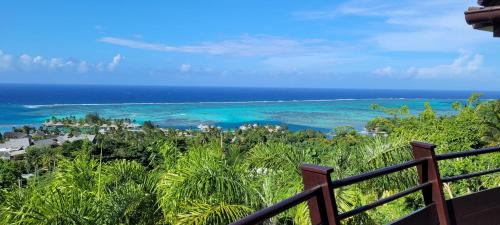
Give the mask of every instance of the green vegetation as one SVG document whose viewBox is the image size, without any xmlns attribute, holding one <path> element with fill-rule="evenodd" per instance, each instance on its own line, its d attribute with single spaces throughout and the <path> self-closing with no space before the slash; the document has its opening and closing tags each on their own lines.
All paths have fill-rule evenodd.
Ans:
<svg viewBox="0 0 500 225">
<path fill-rule="evenodd" d="M 476 94 L 463 104 L 457 103 L 452 106 L 458 111 L 454 116 L 437 116 L 429 105 L 420 114 L 410 114 L 409 108 L 387 109 L 377 105 L 373 108 L 388 113 L 388 118 L 375 118 L 367 124 L 367 129 L 381 134 L 372 136 L 357 134 L 351 127 L 338 127 L 333 131 L 334 137 L 329 139 L 322 133 L 311 131 L 288 132 L 272 130 L 262 127 L 225 132 L 212 128 L 206 132 L 168 129 L 163 130 L 148 122 L 142 132 L 114 129 L 104 134 L 98 134 L 96 143 L 78 141 L 51 148 L 29 150 L 24 160 L 15 162 L 0 161 L 0 224 L 226 224 L 261 208 L 269 206 L 303 190 L 299 167 L 303 163 L 326 165 L 335 168 L 331 178 L 336 179 L 395 164 L 412 158 L 408 142 L 415 140 L 430 142 L 438 145 L 438 153 L 453 152 L 500 144 L 500 100 L 479 102 Z M 417 183 L 416 172 L 409 170 L 337 190 L 340 211 L 345 211 L 395 193 Z M 403 216 L 423 205 L 419 194 L 415 194 L 349 219 L 344 224 L 383 224 Z M 500 160 L 499 153 L 485 156 L 454 160 L 448 163 L 439 163 L 444 176 L 460 174 L 498 167 Z M 500 177 L 491 175 L 453 183 L 444 187 L 448 198 L 487 188 L 500 185 Z M 268 224 L 309 224 L 308 209 L 304 203 L 270 220 Z M 100 124 L 101 118 L 87 116 L 82 123 Z M 33 177 L 21 183 L 20 173 L 34 173 Z"/>
</svg>

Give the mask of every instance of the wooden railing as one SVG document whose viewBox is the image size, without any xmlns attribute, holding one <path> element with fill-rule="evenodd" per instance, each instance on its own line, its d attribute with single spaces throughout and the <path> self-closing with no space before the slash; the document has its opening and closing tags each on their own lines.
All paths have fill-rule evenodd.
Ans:
<svg viewBox="0 0 500 225">
<path fill-rule="evenodd" d="M 299 204 L 307 201 L 312 225 L 324 224 L 333 225 L 340 225 L 341 220 L 348 218 L 387 203 L 421 190 L 426 207 L 390 224 L 395 225 L 473 225 L 477 224 L 486 225 L 498 225 L 500 220 L 500 191 L 499 187 L 448 200 L 445 200 L 442 187 L 442 182 L 451 182 L 463 179 L 499 172 L 500 167 L 485 171 L 449 177 L 441 178 L 437 161 L 500 152 L 500 147 L 487 148 L 439 155 L 435 155 L 435 145 L 419 142 L 411 142 L 414 160 L 383 168 L 347 178 L 332 181 L 330 175 L 333 168 L 306 164 L 301 166 L 304 187 L 304 191 L 297 194 L 274 205 L 259 211 L 233 223 L 235 225 L 258 224 Z M 343 213 L 338 213 L 334 189 L 354 184 L 371 179 L 408 169 L 414 167 L 418 169 L 419 185 L 393 195 Z"/>
</svg>

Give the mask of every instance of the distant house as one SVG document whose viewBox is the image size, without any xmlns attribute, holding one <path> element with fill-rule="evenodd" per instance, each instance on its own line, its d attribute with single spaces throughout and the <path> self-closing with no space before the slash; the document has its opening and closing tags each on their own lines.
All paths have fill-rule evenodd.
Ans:
<svg viewBox="0 0 500 225">
<path fill-rule="evenodd" d="M 131 123 L 126 123 L 124 124 L 125 128 L 133 130 L 136 129 L 140 128 L 141 126 L 137 124 Z"/>
<path fill-rule="evenodd" d="M 32 139 L 33 138 L 42 138 L 47 136 L 47 134 L 42 131 L 38 130 L 34 132 L 31 134 Z"/>
<path fill-rule="evenodd" d="M 11 151 L 10 154 L 10 159 L 13 160 L 19 160 L 23 159 L 26 152 L 26 150 L 14 150 L 16 151 Z"/>
<path fill-rule="evenodd" d="M 198 126 L 198 130 L 199 129 L 203 132 L 207 132 L 209 131 L 211 126 L 209 125 L 203 124 L 199 124 Z"/>
<path fill-rule="evenodd" d="M 66 135 L 57 137 L 57 143 L 61 145 L 62 144 L 66 142 L 72 142 L 80 140 L 87 140 L 93 143 L 94 143 L 96 135 L 93 135 L 83 134 L 75 136 L 71 136 L 67 134 Z"/>
<path fill-rule="evenodd" d="M 26 138 L 10 139 L 4 143 L 0 145 L 0 151 L 1 157 L 7 159 L 7 158 L 12 159 L 20 159 L 24 156 L 25 152 L 25 151 L 31 144 L 31 139 L 32 138 L 28 137 Z"/>
<path fill-rule="evenodd" d="M 57 145 L 57 139 L 54 139 L 50 138 L 48 139 L 38 140 L 33 142 L 33 144 L 35 147 L 42 148 L 49 147 Z"/>
<path fill-rule="evenodd" d="M 0 149 L 3 148 L 10 150 L 8 151 L 23 150 L 30 146 L 31 142 L 31 138 L 27 137 L 26 138 L 10 139 L 4 143 L 0 144 Z"/>
<path fill-rule="evenodd" d="M 21 132 L 5 132 L 3 136 L 4 136 L 5 139 L 16 139 L 27 138 L 29 135 L 25 133 Z"/>
<path fill-rule="evenodd" d="M 252 129 L 251 125 L 245 124 L 243 126 L 242 124 L 239 128 L 241 131 L 245 131 L 250 129 L 251 127 Z"/>
<path fill-rule="evenodd" d="M 48 122 L 43 123 L 43 126 L 48 127 L 60 127 L 65 125 L 61 122 L 48 121 Z"/>
<path fill-rule="evenodd" d="M 200 131 L 204 132 L 208 132 L 214 129 L 222 130 L 221 129 L 221 127 L 216 127 L 212 125 L 204 124 L 199 124 L 198 127 L 200 130 Z"/>
</svg>

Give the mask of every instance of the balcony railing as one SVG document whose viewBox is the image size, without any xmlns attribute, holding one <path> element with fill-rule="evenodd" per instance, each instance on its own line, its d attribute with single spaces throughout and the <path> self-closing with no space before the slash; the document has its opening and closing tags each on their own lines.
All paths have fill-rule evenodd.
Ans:
<svg viewBox="0 0 500 225">
<path fill-rule="evenodd" d="M 304 191 L 267 208 L 263 209 L 231 224 L 236 225 L 258 224 L 307 200 L 312 225 L 326 224 L 331 225 L 340 225 L 341 221 L 345 219 L 411 194 L 420 191 L 423 197 L 426 206 L 397 221 L 390 223 L 395 225 L 498 225 L 500 220 L 500 187 L 485 190 L 457 198 L 446 200 L 443 193 L 442 183 L 453 182 L 459 180 L 500 172 L 500 165 L 494 169 L 473 173 L 441 178 L 439 169 L 438 161 L 500 152 L 500 146 L 439 155 L 435 155 L 435 145 L 419 142 L 411 142 L 414 160 L 368 172 L 362 174 L 333 181 L 331 179 L 332 168 L 306 164 L 301 166 L 304 187 Z M 343 213 L 339 214 L 334 190 L 339 188 L 411 168 L 417 167 L 419 185 L 393 195 Z"/>
</svg>

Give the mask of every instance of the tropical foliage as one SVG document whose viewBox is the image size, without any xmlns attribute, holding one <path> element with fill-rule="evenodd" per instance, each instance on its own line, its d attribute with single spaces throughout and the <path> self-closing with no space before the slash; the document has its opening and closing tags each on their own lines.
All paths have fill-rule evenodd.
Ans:
<svg viewBox="0 0 500 225">
<path fill-rule="evenodd" d="M 105 134 L 98 134 L 96 143 L 78 141 L 51 148 L 32 148 L 28 150 L 25 159 L 20 161 L 0 161 L 0 224 L 227 224 L 256 210 L 269 206 L 303 190 L 299 167 L 303 163 L 313 163 L 333 167 L 332 179 L 338 179 L 411 159 L 409 141 L 416 140 L 438 144 L 437 153 L 451 152 L 500 145 L 500 100 L 479 102 L 479 95 L 473 95 L 468 101 L 454 104 L 455 115 L 437 115 L 428 103 L 422 113 L 412 113 L 410 108 L 388 109 L 378 105 L 372 108 L 387 112 L 387 117 L 375 118 L 367 124 L 367 130 L 373 131 L 373 135 L 360 135 L 351 127 L 339 127 L 334 129 L 332 138 L 322 133 L 314 131 L 279 131 L 262 127 L 224 132 L 214 128 L 204 132 L 188 130 L 160 129 L 148 121 L 143 132 L 129 131 L 120 127 Z M 339 211 L 346 211 L 358 206 L 395 193 L 415 184 L 417 180 L 415 171 L 409 170 L 337 190 Z M 422 206 L 421 196 L 415 194 L 349 219 L 345 224 L 383 224 L 403 216 Z M 500 163 L 500 157 L 497 153 L 485 156 L 461 159 L 446 163 L 439 163 L 444 176 L 453 175 L 498 167 Z M 484 176 L 444 186 L 447 196 L 452 197 L 487 188 L 500 185 L 500 178 L 496 176 Z M 309 224 L 308 209 L 304 203 L 270 220 L 265 224 Z M 101 123 L 102 119 L 93 114 L 81 119 L 82 123 Z M 22 173 L 35 175 L 26 180 L 21 178 Z M 59 121 L 78 121 L 75 117 Z"/>
</svg>

